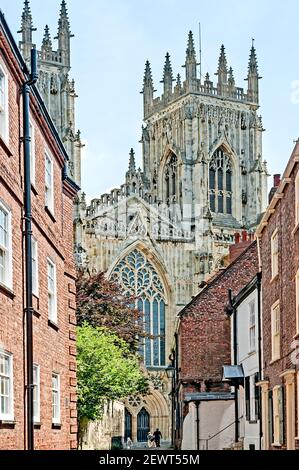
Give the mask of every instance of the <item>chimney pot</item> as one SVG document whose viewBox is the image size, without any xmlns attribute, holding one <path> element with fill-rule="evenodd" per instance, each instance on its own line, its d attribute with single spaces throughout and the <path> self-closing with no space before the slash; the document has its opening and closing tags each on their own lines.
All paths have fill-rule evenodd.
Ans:
<svg viewBox="0 0 299 470">
<path fill-rule="evenodd" d="M 281 181 L 281 174 L 275 174 L 274 177 L 274 182 L 273 186 L 276 188 L 278 187 Z"/>
<path fill-rule="evenodd" d="M 235 233 L 235 242 L 236 244 L 240 243 L 240 234 L 239 233 Z"/>
<path fill-rule="evenodd" d="M 247 231 L 242 231 L 242 242 L 246 242 L 247 240 Z"/>
</svg>

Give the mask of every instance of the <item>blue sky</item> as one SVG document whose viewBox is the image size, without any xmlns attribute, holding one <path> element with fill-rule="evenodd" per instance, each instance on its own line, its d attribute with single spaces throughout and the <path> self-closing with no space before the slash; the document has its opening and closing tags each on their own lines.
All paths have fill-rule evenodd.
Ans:
<svg viewBox="0 0 299 470">
<path fill-rule="evenodd" d="M 218 0 L 213 3 L 201 0 L 82 0 L 67 0 L 72 32 L 76 35 L 72 40 L 72 66 L 71 77 L 75 78 L 78 96 L 77 105 L 77 124 L 86 143 L 83 162 L 83 176 L 82 187 L 89 196 L 94 197 L 122 183 L 127 169 L 129 148 L 135 147 L 137 163 L 141 163 L 140 131 L 142 122 L 142 98 L 141 91 L 145 59 L 150 59 L 156 89 L 160 92 L 165 53 L 169 51 L 175 75 L 184 72 L 180 65 L 184 64 L 188 30 L 192 29 L 198 43 L 198 22 L 202 24 L 203 73 L 215 74 L 221 43 L 225 45 L 229 64 L 233 67 L 238 86 L 246 86 L 246 77 L 251 38 L 255 37 L 261 79 L 261 112 L 265 129 L 263 158 L 268 161 L 270 173 L 279 173 L 283 171 L 294 145 L 293 140 L 299 136 L 299 46 L 298 29 L 299 3 L 295 0 L 253 0 L 245 3 L 235 0 Z M 49 24 L 53 37 L 57 31 L 60 0 L 31 0 L 31 8 L 35 25 L 38 29 L 34 37 L 39 48 L 45 24 Z M 14 34 L 19 29 L 23 0 L 1 0 L 1 8 Z"/>
</svg>

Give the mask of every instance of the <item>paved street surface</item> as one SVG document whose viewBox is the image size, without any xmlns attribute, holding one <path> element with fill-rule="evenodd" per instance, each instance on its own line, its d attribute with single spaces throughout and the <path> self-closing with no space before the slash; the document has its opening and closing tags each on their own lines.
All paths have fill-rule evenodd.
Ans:
<svg viewBox="0 0 299 470">
<path fill-rule="evenodd" d="M 157 448 L 158 447 L 148 447 L 147 442 L 134 444 L 131 450 L 139 450 L 156 451 L 170 449 L 171 447 L 171 446 L 170 442 L 166 441 L 162 441 L 164 442 L 161 442 L 161 446 Z"/>
</svg>

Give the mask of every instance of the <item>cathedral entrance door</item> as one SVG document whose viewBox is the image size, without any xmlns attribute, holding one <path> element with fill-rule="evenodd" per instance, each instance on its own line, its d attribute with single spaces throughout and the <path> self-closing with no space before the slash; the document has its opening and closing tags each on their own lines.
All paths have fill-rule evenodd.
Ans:
<svg viewBox="0 0 299 470">
<path fill-rule="evenodd" d="M 147 412 L 145 408 L 142 408 L 137 417 L 137 438 L 138 442 L 146 442 L 147 440 L 147 436 L 150 431 L 150 416 L 148 412 Z"/>
<path fill-rule="evenodd" d="M 130 412 L 126 409 L 125 410 L 125 441 L 128 438 L 132 439 L 132 416 Z"/>
</svg>

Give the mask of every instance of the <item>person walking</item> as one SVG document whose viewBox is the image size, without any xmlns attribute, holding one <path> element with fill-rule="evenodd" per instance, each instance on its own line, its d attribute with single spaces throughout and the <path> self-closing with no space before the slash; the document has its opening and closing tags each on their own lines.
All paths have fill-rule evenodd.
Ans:
<svg viewBox="0 0 299 470">
<path fill-rule="evenodd" d="M 155 439 L 153 435 L 149 432 L 147 435 L 147 443 L 148 447 L 154 447 L 155 445 Z"/>
<path fill-rule="evenodd" d="M 129 451 L 132 447 L 133 443 L 130 437 L 128 437 L 127 439 L 126 446 L 128 450 L 129 448 Z"/>
<path fill-rule="evenodd" d="M 156 446 L 156 447 L 160 447 L 160 443 L 162 436 L 162 435 L 159 429 L 157 428 L 155 432 L 153 434 Z"/>
</svg>

